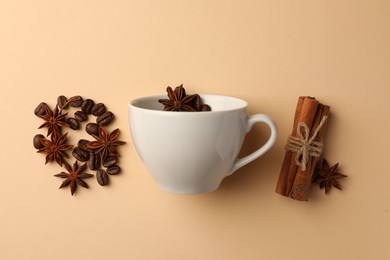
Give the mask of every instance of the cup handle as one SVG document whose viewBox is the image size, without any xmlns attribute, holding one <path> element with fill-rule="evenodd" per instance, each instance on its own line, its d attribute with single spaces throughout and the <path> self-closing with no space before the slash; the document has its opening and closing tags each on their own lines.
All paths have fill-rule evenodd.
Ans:
<svg viewBox="0 0 390 260">
<path fill-rule="evenodd" d="M 266 115 L 262 114 L 258 114 L 250 116 L 249 115 L 247 131 L 248 133 L 252 127 L 255 123 L 259 123 L 259 122 L 267 124 L 271 130 L 271 134 L 270 137 L 266 143 L 261 147 L 252 153 L 242 158 L 236 160 L 229 174 L 229 175 L 236 171 L 238 169 L 258 158 L 270 149 L 276 141 L 278 130 L 276 125 L 272 118 Z"/>
</svg>

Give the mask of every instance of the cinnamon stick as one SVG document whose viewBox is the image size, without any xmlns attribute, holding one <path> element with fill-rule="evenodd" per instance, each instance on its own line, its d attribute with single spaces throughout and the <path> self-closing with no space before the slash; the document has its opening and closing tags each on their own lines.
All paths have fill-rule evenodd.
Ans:
<svg viewBox="0 0 390 260">
<path fill-rule="evenodd" d="M 295 161 L 296 153 L 286 150 L 285 157 L 282 166 L 277 185 L 276 192 L 284 196 L 289 196 L 293 187 L 297 172 L 298 167 Z M 304 97 L 299 97 L 296 111 L 292 134 L 292 136 L 297 136 L 297 128 L 299 123 L 302 122 L 306 124 L 310 128 L 311 128 L 319 103 L 315 98 L 306 96 Z"/>
<path fill-rule="evenodd" d="M 318 158 L 316 157 L 311 157 L 306 166 L 306 170 L 304 172 L 300 166 L 297 170 L 293 185 L 289 196 L 294 199 L 302 201 L 307 201 L 309 197 L 309 191 L 312 179 L 313 174 Z M 326 105 L 320 103 L 317 109 L 312 127 L 311 126 L 310 136 L 312 136 L 317 128 L 319 127 L 320 123 L 324 116 L 328 116 L 330 111 L 330 107 Z M 325 125 L 323 125 L 318 132 L 316 136 L 316 141 L 322 143 L 325 132 Z"/>
<path fill-rule="evenodd" d="M 288 150 L 287 149 L 285 155 L 284 160 L 282 166 L 281 173 L 279 176 L 278 183 L 276 188 L 276 192 L 282 195 L 286 196 L 290 193 L 287 189 L 287 183 L 289 183 L 295 178 L 295 174 L 294 176 L 290 176 L 287 174 L 289 170 L 291 160 L 292 156 L 292 152 Z M 298 100 L 297 104 L 294 118 L 293 129 L 296 129 L 298 125 L 301 109 L 303 104 L 304 98 L 302 95 Z"/>
</svg>

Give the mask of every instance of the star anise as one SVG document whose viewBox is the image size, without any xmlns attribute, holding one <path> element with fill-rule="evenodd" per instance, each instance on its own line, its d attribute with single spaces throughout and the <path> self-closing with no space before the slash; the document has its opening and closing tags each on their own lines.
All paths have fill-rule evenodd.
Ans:
<svg viewBox="0 0 390 260">
<path fill-rule="evenodd" d="M 107 155 L 112 155 L 119 156 L 119 153 L 117 149 L 117 146 L 125 144 L 127 142 L 119 141 L 117 139 L 120 133 L 119 129 L 115 129 L 114 131 L 109 134 L 108 134 L 107 130 L 103 127 L 99 127 L 99 136 L 93 135 L 93 136 L 96 140 L 97 141 L 92 141 L 88 143 L 87 148 L 92 149 L 94 149 L 96 153 L 100 153 L 102 157 L 103 160 L 107 158 L 109 156 Z"/>
<path fill-rule="evenodd" d="M 164 111 L 189 111 L 193 112 L 197 110 L 192 106 L 192 102 L 196 97 L 196 95 L 186 95 L 185 88 L 184 90 L 183 85 L 180 85 L 173 90 L 171 87 L 167 87 L 168 99 L 159 99 L 158 102 L 164 105 Z"/>
<path fill-rule="evenodd" d="M 324 159 L 323 158 L 322 166 L 318 169 L 316 171 L 316 175 L 314 179 L 313 180 L 314 183 L 319 183 L 319 187 L 322 188 L 320 189 L 325 188 L 325 194 L 329 193 L 330 190 L 332 186 L 340 190 L 342 190 L 342 188 L 339 183 L 338 181 L 339 179 L 347 177 L 347 176 L 338 172 L 337 171 L 337 170 L 339 163 L 335 164 L 331 168 L 328 162 Z"/>
<path fill-rule="evenodd" d="M 62 178 L 66 178 L 59 187 L 60 189 L 69 185 L 70 187 L 71 194 L 73 195 L 76 190 L 78 184 L 85 188 L 89 188 L 89 187 L 86 182 L 85 182 L 81 179 L 85 178 L 89 178 L 94 176 L 93 175 L 88 173 L 84 173 L 85 168 L 86 170 L 87 164 L 85 163 L 79 167 L 77 160 L 73 165 L 73 167 L 71 167 L 68 163 L 64 163 L 65 167 L 68 172 L 68 173 L 64 172 L 54 175 L 54 176 Z"/>
<path fill-rule="evenodd" d="M 45 164 L 46 164 L 50 161 L 55 160 L 61 167 L 64 161 L 64 157 L 69 159 L 69 155 L 65 152 L 68 150 L 72 148 L 73 146 L 66 143 L 67 133 L 66 133 L 60 137 L 59 138 L 53 135 L 51 137 L 51 141 L 48 140 L 44 138 L 41 139 L 41 142 L 44 147 L 38 150 L 37 153 L 47 154 L 46 155 L 46 159 Z"/>
<path fill-rule="evenodd" d="M 60 134 L 61 127 L 65 126 L 69 126 L 68 125 L 65 121 L 65 116 L 66 118 L 67 113 L 62 114 L 62 111 L 59 110 L 57 105 L 54 110 L 53 112 L 47 105 L 43 108 L 45 109 L 45 113 L 43 115 L 39 115 L 39 117 L 45 120 L 46 122 L 41 125 L 38 129 L 40 129 L 45 127 L 49 128 L 48 129 L 47 137 L 48 136 L 52 133 L 55 137 Z"/>
</svg>

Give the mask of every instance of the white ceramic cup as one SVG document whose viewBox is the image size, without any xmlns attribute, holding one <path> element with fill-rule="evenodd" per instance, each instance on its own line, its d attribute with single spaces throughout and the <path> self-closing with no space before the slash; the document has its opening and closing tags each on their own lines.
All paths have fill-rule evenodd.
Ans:
<svg viewBox="0 0 390 260">
<path fill-rule="evenodd" d="M 130 128 L 134 145 L 140 157 L 158 185 L 164 191 L 183 194 L 193 194 L 209 192 L 218 188 L 223 178 L 231 174 L 238 169 L 261 156 L 275 144 L 277 133 L 277 127 L 272 119 L 268 115 L 258 114 L 249 116 L 246 111 L 247 105 L 245 101 L 232 97 L 216 95 L 200 95 L 203 103 L 209 104 L 213 111 L 205 112 L 173 112 L 163 111 L 163 105 L 158 103 L 158 99 L 163 99 L 167 96 L 151 96 L 135 99 L 128 106 Z M 252 153 L 239 159 L 237 157 L 243 143 L 244 138 L 251 128 L 257 122 L 265 123 L 270 127 L 271 133 L 267 142 L 261 147 Z"/>
</svg>

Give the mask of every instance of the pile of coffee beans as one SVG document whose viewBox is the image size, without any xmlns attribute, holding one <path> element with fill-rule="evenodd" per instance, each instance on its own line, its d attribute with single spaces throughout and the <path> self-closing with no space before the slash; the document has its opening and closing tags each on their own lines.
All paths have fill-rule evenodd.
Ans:
<svg viewBox="0 0 390 260">
<path fill-rule="evenodd" d="M 45 120 L 45 122 L 40 128 L 48 127 L 52 129 L 48 136 L 51 139 L 46 139 L 45 135 L 39 134 L 35 135 L 33 139 L 33 145 L 39 152 L 47 155 L 46 164 L 56 156 L 61 158 L 56 162 L 63 166 L 61 162 L 69 166 L 70 164 L 66 161 L 69 157 L 65 151 L 73 147 L 65 143 L 58 144 L 64 130 L 68 127 L 73 130 L 80 130 L 85 123 L 85 131 L 96 140 L 92 140 L 82 139 L 78 140 L 77 145 L 73 148 L 71 153 L 74 159 L 82 163 L 85 163 L 91 171 L 95 171 L 95 175 L 98 183 L 102 186 L 109 185 L 109 175 L 115 175 L 120 173 L 121 169 L 118 165 L 119 157 L 119 153 L 105 153 L 104 159 L 101 150 L 92 148 L 88 146 L 91 142 L 99 141 L 103 147 L 107 145 L 105 142 L 110 142 L 100 136 L 103 128 L 104 132 L 107 133 L 106 127 L 114 121 L 115 117 L 113 113 L 106 108 L 105 104 L 101 103 L 96 103 L 91 99 L 84 99 L 80 96 L 75 96 L 68 98 L 62 95 L 57 98 L 57 103 L 55 109 L 51 110 L 45 102 L 41 102 L 34 111 L 35 115 Z M 76 111 L 70 116 L 63 111 L 71 108 Z M 90 116 L 95 116 L 94 122 L 88 122 Z M 116 141 L 114 145 L 123 144 L 126 142 Z M 116 151 L 114 148 L 109 151 Z M 115 130 L 119 132 L 119 128 Z"/>
<path fill-rule="evenodd" d="M 88 120 L 88 115 L 92 115 L 96 116 L 96 125 L 105 126 L 109 125 L 114 119 L 114 114 L 106 109 L 106 106 L 102 103 L 96 103 L 91 99 L 86 99 L 84 100 L 81 96 L 77 96 L 73 97 L 75 101 L 68 102 L 68 99 L 62 95 L 57 98 L 57 106 L 61 109 L 65 109 L 69 107 L 81 108 L 75 112 L 74 111 L 74 116 L 67 119 L 68 124 L 71 129 L 76 130 L 80 129 L 80 123 Z"/>
</svg>

